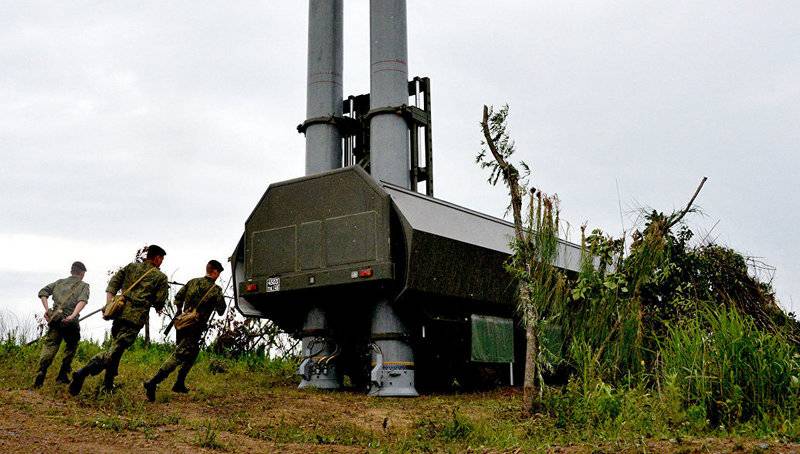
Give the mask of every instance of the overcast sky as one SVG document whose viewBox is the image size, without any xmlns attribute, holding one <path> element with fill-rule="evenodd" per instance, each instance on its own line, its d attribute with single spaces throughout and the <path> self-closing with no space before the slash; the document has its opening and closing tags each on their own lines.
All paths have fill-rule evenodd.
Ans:
<svg viewBox="0 0 800 454">
<path fill-rule="evenodd" d="M 482 104 L 510 104 L 512 130 L 521 158 L 533 165 L 535 187 L 559 195 L 575 241 L 582 222 L 615 234 L 632 227 L 639 206 L 668 210 L 684 206 L 702 176 L 710 177 L 697 202 L 705 214 L 689 217 L 689 225 L 703 236 L 716 224 L 709 236 L 777 267 L 774 283 L 783 307 L 800 310 L 798 248 L 794 233 L 800 223 L 798 170 L 800 160 L 800 4 L 796 1 L 615 2 L 465 1 L 408 1 L 410 73 L 432 79 L 436 194 L 440 198 L 501 217 L 507 202 L 503 189 L 489 187 L 473 159 L 480 146 L 479 122 Z M 208 258 L 227 259 L 241 234 L 244 221 L 269 183 L 301 176 L 304 171 L 304 139 L 294 128 L 305 116 L 307 3 L 296 1 L 122 1 L 18 2 L 0 0 L 0 251 L 0 309 L 24 320 L 41 309 L 35 294 L 44 284 L 67 275 L 72 260 L 84 260 L 92 290 L 88 310 L 101 307 L 108 270 L 127 263 L 137 248 L 153 241 L 168 251 L 163 271 L 180 281 L 201 275 Z M 348 0 L 345 6 L 345 94 L 365 93 L 369 90 L 368 1 Z M 84 324 L 84 332 L 99 336 L 108 325 L 98 318 Z"/>
</svg>

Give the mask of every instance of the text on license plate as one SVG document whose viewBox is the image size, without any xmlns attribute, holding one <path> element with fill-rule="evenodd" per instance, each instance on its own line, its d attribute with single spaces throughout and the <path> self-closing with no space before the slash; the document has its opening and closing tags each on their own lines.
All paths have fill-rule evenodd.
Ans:
<svg viewBox="0 0 800 454">
<path fill-rule="evenodd" d="M 266 282 L 266 292 L 275 292 L 280 290 L 280 278 L 278 277 L 274 277 L 272 278 L 268 278 Z"/>
</svg>

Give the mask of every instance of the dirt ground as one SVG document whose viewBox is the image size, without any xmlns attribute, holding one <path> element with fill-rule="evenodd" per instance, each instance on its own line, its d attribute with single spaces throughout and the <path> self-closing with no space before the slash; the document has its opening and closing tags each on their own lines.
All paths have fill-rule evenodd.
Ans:
<svg viewBox="0 0 800 454">
<path fill-rule="evenodd" d="M 290 387 L 276 387 L 256 393 L 251 391 L 212 396 L 201 391 L 185 396 L 161 391 L 157 403 L 146 403 L 130 388 L 113 397 L 86 395 L 76 398 L 69 397 L 64 386 L 46 386 L 43 390 L 9 389 L 0 391 L 0 452 L 231 452 L 344 453 L 419 450 L 432 450 L 428 445 L 401 444 L 402 440 L 414 439 L 419 420 L 455 405 L 471 417 L 479 419 L 498 410 L 497 403 L 505 397 L 516 400 L 515 391 L 499 391 L 487 394 L 452 396 L 426 396 L 415 399 L 373 399 L 357 393 L 300 392 Z M 800 452 L 800 445 L 779 444 L 753 440 L 713 439 L 688 440 L 644 440 L 634 445 L 536 447 L 529 450 L 559 453 L 644 452 L 697 453 L 787 453 Z M 435 446 L 433 451 L 468 452 L 525 452 L 521 449 L 501 451 L 455 444 Z"/>
<path fill-rule="evenodd" d="M 252 401 L 224 402 L 225 410 L 221 411 L 207 403 L 178 398 L 164 404 L 149 404 L 165 418 L 159 423 L 144 422 L 135 430 L 130 417 L 111 418 L 101 409 L 86 408 L 62 390 L 53 396 L 43 392 L 27 390 L 0 391 L 0 452 L 237 452 L 283 452 L 296 453 L 323 452 L 363 452 L 363 449 L 345 446 L 281 443 L 266 441 L 234 431 L 215 431 L 220 448 L 198 446 L 198 433 L 202 439 L 203 428 L 197 429 L 190 423 L 195 420 L 214 419 L 226 419 L 244 407 L 251 407 L 255 414 L 246 420 L 251 424 L 284 418 L 295 419 L 312 414 L 314 404 L 324 404 L 313 399 L 300 405 L 296 397 L 268 398 L 257 403 Z M 353 413 L 354 409 L 342 409 Z"/>
</svg>

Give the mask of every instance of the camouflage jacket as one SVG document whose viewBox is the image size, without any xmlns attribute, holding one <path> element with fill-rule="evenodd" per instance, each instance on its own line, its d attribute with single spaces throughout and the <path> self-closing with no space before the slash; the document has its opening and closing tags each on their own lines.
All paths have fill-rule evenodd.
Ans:
<svg viewBox="0 0 800 454">
<path fill-rule="evenodd" d="M 90 292 L 90 288 L 89 284 L 74 276 L 70 276 L 56 281 L 47 285 L 40 290 L 38 294 L 39 298 L 52 296 L 53 300 L 53 311 L 61 310 L 64 316 L 69 316 L 74 310 L 79 301 L 84 301 L 88 303 Z"/>
<path fill-rule="evenodd" d="M 110 280 L 106 292 L 113 294 L 123 291 L 126 301 L 125 307 L 119 319 L 128 321 L 140 327 L 145 324 L 151 306 L 159 310 L 163 308 L 167 299 L 169 287 L 166 275 L 159 270 L 154 268 L 150 262 L 145 261 L 141 263 L 131 263 L 116 272 Z M 132 285 L 150 269 L 153 269 L 136 286 L 129 290 Z"/>
<path fill-rule="evenodd" d="M 216 310 L 219 315 L 223 314 L 226 306 L 221 288 L 213 283 L 212 278 L 204 277 L 189 280 L 179 291 L 175 297 L 175 303 L 178 311 L 187 312 L 194 309 L 200 314 L 200 327 L 205 327 L 211 315 L 212 311 Z M 208 291 L 212 285 L 214 288 Z M 209 296 L 205 296 L 207 291 Z"/>
</svg>

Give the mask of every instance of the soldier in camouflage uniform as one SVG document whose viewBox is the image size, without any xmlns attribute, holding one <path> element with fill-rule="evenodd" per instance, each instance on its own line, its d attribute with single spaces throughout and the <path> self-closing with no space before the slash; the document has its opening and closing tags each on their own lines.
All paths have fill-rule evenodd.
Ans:
<svg viewBox="0 0 800 454">
<path fill-rule="evenodd" d="M 60 369 L 55 382 L 69 384 L 68 374 L 71 370 L 71 363 L 75 354 L 80 338 L 79 315 L 88 302 L 90 290 L 89 284 L 82 281 L 86 271 L 85 265 L 81 262 L 77 261 L 71 265 L 71 276 L 56 281 L 47 285 L 39 291 L 38 295 L 45 310 L 45 318 L 48 322 L 48 331 L 45 337 L 40 359 L 39 368 L 33 385 L 36 389 L 42 386 L 48 369 L 59 349 L 62 339 L 65 344 L 64 355 Z M 54 303 L 52 310 L 48 307 L 48 299 L 52 296 Z"/>
<path fill-rule="evenodd" d="M 105 378 L 103 386 L 106 391 L 113 391 L 114 379 L 118 372 L 119 363 L 123 352 L 134 343 L 149 314 L 150 306 L 154 307 L 159 314 L 163 308 L 168 295 L 168 281 L 166 275 L 159 270 L 166 254 L 162 248 L 156 245 L 150 245 L 147 249 L 146 261 L 140 262 L 133 262 L 118 271 L 111 279 L 106 290 L 108 303 L 118 292 L 123 289 L 126 302 L 122 313 L 113 321 L 111 333 L 111 345 L 108 350 L 98 353 L 82 368 L 76 371 L 73 375 L 69 390 L 72 395 L 78 395 L 87 376 L 96 375 L 105 370 Z M 132 285 L 142 278 L 137 285 Z"/>
<path fill-rule="evenodd" d="M 176 316 L 193 310 L 197 312 L 199 317 L 196 323 L 176 331 L 176 350 L 164 363 L 153 377 L 148 381 L 144 382 L 144 386 L 148 400 L 155 401 L 157 385 L 169 376 L 171 372 L 180 367 L 172 391 L 185 394 L 189 391 L 185 385 L 185 380 L 197 357 L 204 333 L 208 327 L 208 321 L 214 310 L 221 316 L 224 312 L 226 306 L 221 288 L 214 284 L 223 270 L 222 265 L 217 260 L 212 260 L 207 263 L 205 276 L 188 281 L 178 292 L 175 297 L 176 310 Z"/>
</svg>

